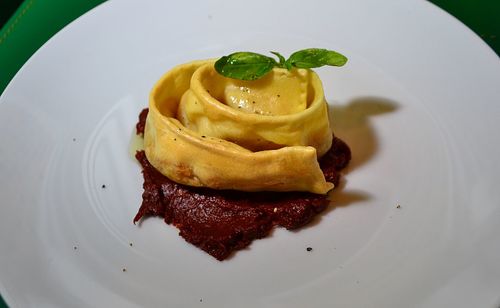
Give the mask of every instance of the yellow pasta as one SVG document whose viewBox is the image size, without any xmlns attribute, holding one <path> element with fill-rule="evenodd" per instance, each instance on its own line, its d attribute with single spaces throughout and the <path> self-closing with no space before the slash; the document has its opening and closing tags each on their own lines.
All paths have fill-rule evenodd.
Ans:
<svg viewBox="0 0 500 308">
<path fill-rule="evenodd" d="M 214 70 L 212 59 L 182 64 L 169 71 L 160 79 L 151 92 L 144 138 L 146 156 L 154 167 L 173 181 L 186 185 L 208 187 L 216 189 L 233 189 L 245 191 L 306 191 L 323 194 L 333 188 L 333 184 L 326 181 L 316 160 L 331 147 L 332 135 L 328 120 L 327 107 L 319 77 L 312 70 L 296 69 L 289 71 L 277 68 L 263 78 L 253 81 L 235 80 L 221 76 Z"/>
</svg>

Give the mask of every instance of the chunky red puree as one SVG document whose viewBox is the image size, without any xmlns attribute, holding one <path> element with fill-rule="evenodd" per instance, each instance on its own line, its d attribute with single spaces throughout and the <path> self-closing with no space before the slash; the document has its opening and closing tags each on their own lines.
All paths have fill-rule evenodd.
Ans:
<svg viewBox="0 0 500 308">
<path fill-rule="evenodd" d="M 170 180 L 155 169 L 148 161 L 144 151 L 138 151 L 136 157 L 143 167 L 144 188 L 142 205 L 134 219 L 134 223 L 147 216 L 161 216 L 167 224 L 172 224 L 180 230 L 179 235 L 192 244 L 200 248 L 219 260 L 227 258 L 234 251 L 248 246 L 253 240 L 266 237 L 274 226 L 282 226 L 289 230 L 296 229 L 307 224 L 327 207 L 329 203 L 326 195 L 321 195 L 305 192 L 246 192 L 193 187 L 178 184 Z M 341 140 L 333 136 L 333 143 L 331 149 L 319 160 L 320 166 L 325 176 L 326 180 L 333 183 L 337 186 L 340 178 L 340 170 L 346 167 L 351 157 L 350 148 Z M 142 135 L 148 110 L 146 109 L 141 112 L 137 126 L 137 133 Z"/>
</svg>

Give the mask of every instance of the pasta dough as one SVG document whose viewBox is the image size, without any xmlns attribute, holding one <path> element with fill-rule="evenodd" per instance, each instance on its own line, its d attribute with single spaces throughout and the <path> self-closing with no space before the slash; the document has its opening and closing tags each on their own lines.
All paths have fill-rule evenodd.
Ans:
<svg viewBox="0 0 500 308">
<path fill-rule="evenodd" d="M 233 189 L 245 191 L 306 191 L 323 194 L 333 188 L 333 184 L 326 181 L 316 160 L 331 147 L 332 135 L 328 120 L 327 108 L 320 79 L 313 71 L 301 69 L 289 71 L 277 68 L 261 79 L 254 81 L 242 81 L 223 77 L 214 70 L 212 59 L 181 64 L 168 72 L 160 79 L 151 92 L 144 138 L 146 156 L 154 167 L 173 181 L 186 185 L 208 187 L 216 189 Z"/>
</svg>

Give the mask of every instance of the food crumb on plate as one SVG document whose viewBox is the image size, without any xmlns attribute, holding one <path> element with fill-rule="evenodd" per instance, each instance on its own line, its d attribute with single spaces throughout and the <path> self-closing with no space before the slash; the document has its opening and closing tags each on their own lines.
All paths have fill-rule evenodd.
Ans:
<svg viewBox="0 0 500 308">
<path fill-rule="evenodd" d="M 309 252 L 313 250 L 312 247 L 308 247 L 305 249 Z"/>
</svg>

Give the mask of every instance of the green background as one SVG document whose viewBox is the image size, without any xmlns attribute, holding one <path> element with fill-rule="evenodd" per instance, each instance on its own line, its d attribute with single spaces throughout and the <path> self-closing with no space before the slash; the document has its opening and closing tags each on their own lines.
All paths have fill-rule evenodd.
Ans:
<svg viewBox="0 0 500 308">
<path fill-rule="evenodd" d="M 52 36 L 67 24 L 94 7 L 105 1 L 101 0 L 27 0 L 23 1 L 15 0 L 0 0 L 0 94 L 2 92 L 15 74 L 36 50 Z M 500 27 L 500 0 L 432 0 L 432 2 L 460 20 L 475 32 L 500 56 L 500 46 L 498 38 Z M 0 296 L 0 308 L 7 307 Z"/>
</svg>

